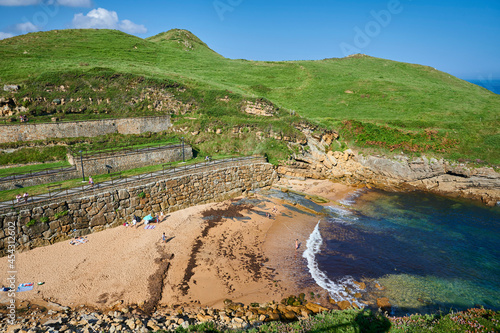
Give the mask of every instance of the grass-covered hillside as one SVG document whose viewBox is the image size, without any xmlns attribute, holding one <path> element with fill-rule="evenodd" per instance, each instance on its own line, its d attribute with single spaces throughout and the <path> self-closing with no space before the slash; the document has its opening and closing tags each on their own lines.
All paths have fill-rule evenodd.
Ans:
<svg viewBox="0 0 500 333">
<path fill-rule="evenodd" d="M 18 93 L 0 92 L 0 99 L 16 98 L 10 103 L 26 107 L 15 112 L 28 113 L 34 121 L 57 115 L 61 118 L 121 117 L 170 113 L 175 115 L 176 123 L 203 152 L 211 153 L 220 150 L 232 153 L 271 149 L 280 146 L 281 157 L 286 155 L 287 147 L 280 141 L 259 140 L 259 132 L 301 139 L 301 134 L 294 129 L 298 123 L 306 121 L 327 129 L 340 131 L 342 140 L 359 147 L 378 150 L 437 155 L 448 158 L 487 162 L 494 165 L 500 164 L 500 96 L 432 68 L 358 55 L 345 58 L 310 61 L 266 62 L 226 59 L 212 50 L 194 35 L 184 30 L 173 30 L 145 39 L 110 30 L 61 30 L 28 34 L 0 41 L 0 84 L 19 84 L 21 88 Z M 258 102 L 260 98 L 275 111 L 273 118 L 249 115 L 241 111 L 247 101 Z M 223 138 L 212 133 L 219 127 L 223 133 L 239 134 Z M 14 115 L 3 115 L 6 120 Z"/>
</svg>

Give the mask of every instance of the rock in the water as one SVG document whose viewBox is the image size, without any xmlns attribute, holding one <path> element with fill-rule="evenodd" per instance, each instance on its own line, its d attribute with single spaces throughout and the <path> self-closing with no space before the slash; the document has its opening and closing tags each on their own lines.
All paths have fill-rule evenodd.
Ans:
<svg viewBox="0 0 500 333">
<path fill-rule="evenodd" d="M 366 284 L 363 282 L 359 282 L 353 281 L 354 284 L 361 290 L 365 290 L 366 288 Z"/>
<path fill-rule="evenodd" d="M 391 307 L 391 305 L 388 298 L 384 297 L 382 298 L 378 298 L 377 301 L 377 306 L 383 310 L 384 311 L 390 311 Z"/>
</svg>

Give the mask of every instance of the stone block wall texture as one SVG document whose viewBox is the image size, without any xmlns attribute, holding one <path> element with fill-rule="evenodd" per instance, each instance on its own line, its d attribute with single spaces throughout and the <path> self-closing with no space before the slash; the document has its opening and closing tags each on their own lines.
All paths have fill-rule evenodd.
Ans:
<svg viewBox="0 0 500 333">
<path fill-rule="evenodd" d="M 103 230 L 110 227 L 121 225 L 126 221 L 130 222 L 134 214 L 141 217 L 162 211 L 166 213 L 186 208 L 194 205 L 220 201 L 239 195 L 247 191 L 272 185 L 277 175 L 272 165 L 260 160 L 252 162 L 231 162 L 221 165 L 217 169 L 203 168 L 197 171 L 189 170 L 176 176 L 168 178 L 158 178 L 154 181 L 125 188 L 117 188 L 90 195 L 84 197 L 70 198 L 42 206 L 33 205 L 18 212 L 2 213 L 0 219 L 0 257 L 7 254 L 8 245 L 15 241 L 16 252 L 40 246 L 44 246 L 76 236 L 84 235 Z M 15 230 L 15 238 L 9 238 L 8 230 Z M 138 196 L 144 191 L 145 197 Z"/>
<path fill-rule="evenodd" d="M 182 160 L 182 145 L 175 146 L 167 146 L 150 150 L 138 150 L 133 152 L 104 155 L 83 159 L 84 174 L 88 180 L 88 176 L 108 173 L 108 168 L 112 173 L 136 168 L 145 166 L 154 165 Z M 36 176 L 29 178 L 22 178 L 6 181 L 0 181 L 0 191 L 13 189 L 17 187 L 25 187 L 37 185 L 46 184 L 53 182 L 74 179 L 82 177 L 81 162 L 79 158 L 74 159 L 70 154 L 69 156 L 70 163 L 75 165 L 75 170 Z M 184 144 L 184 156 L 185 160 L 189 160 L 194 156 L 190 145 Z"/>
<path fill-rule="evenodd" d="M 112 119 L 108 119 L 88 121 L 42 123 L 33 124 L 27 123 L 12 125 L 0 125 L 0 143 L 23 141 L 27 141 L 42 140 L 50 138 L 91 137 L 115 133 L 126 134 L 138 134 L 148 132 L 160 132 L 166 130 L 171 126 L 170 118 L 169 114 L 164 116 L 136 118 Z"/>
</svg>

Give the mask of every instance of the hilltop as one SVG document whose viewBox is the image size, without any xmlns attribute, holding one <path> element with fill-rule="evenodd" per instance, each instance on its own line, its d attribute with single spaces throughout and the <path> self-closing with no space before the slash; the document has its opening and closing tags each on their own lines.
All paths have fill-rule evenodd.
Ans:
<svg viewBox="0 0 500 333">
<path fill-rule="evenodd" d="M 145 39 L 154 42 L 164 43 L 174 47 L 178 47 L 186 51 L 199 50 L 209 50 L 215 53 L 217 53 L 210 49 L 207 44 L 206 44 L 191 32 L 183 29 L 173 29 L 166 32 L 160 33 L 154 36 Z"/>
<path fill-rule="evenodd" d="M 148 89 L 163 94 L 192 107 L 178 118 L 178 124 L 188 132 L 206 133 L 215 127 L 231 132 L 234 127 L 250 127 L 252 133 L 266 131 L 301 139 L 302 135 L 296 128 L 298 123 L 304 122 L 320 131 L 334 130 L 340 133 L 339 149 L 345 144 L 386 154 L 403 151 L 408 154 L 427 154 L 457 160 L 466 160 L 495 165 L 500 164 L 499 150 L 500 146 L 499 120 L 500 96 L 482 88 L 430 67 L 387 60 L 360 55 L 337 59 L 271 62 L 226 59 L 212 50 L 195 35 L 185 30 L 176 29 L 144 39 L 113 30 L 63 30 L 33 33 L 0 41 L 0 84 L 19 84 L 21 88 L 18 93 L 1 92 L 0 98 L 16 97 L 17 102 L 25 97 L 45 94 L 47 100 L 60 98 L 44 86 L 81 86 L 72 95 L 82 94 L 78 109 L 93 110 L 79 113 L 78 117 L 96 116 L 96 106 L 83 105 L 89 94 L 97 94 L 96 98 L 108 99 L 129 107 L 108 107 L 103 116 L 128 116 L 136 112 L 142 115 L 173 112 L 169 107 L 159 110 L 147 102 L 133 103 L 129 101 L 140 97 Z M 248 102 L 260 103 L 275 110 L 275 116 L 266 120 L 240 112 Z M 25 102 L 19 112 L 29 113 L 33 118 L 42 117 L 47 105 Z M 62 118 L 76 117 L 62 107 L 51 110 Z M 231 152 L 245 150 L 233 142 Z M 91 88 L 97 81 L 102 89 Z M 271 147 L 274 143 L 270 141 L 261 148 Z M 283 152 L 291 152 L 290 147 L 282 147 Z"/>
</svg>

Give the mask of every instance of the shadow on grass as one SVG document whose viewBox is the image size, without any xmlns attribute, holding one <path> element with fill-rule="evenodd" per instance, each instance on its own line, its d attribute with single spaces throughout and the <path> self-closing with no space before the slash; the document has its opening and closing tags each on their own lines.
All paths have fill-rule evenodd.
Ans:
<svg viewBox="0 0 500 333">
<path fill-rule="evenodd" d="M 357 332 L 378 333 L 389 332 L 391 327 L 391 323 L 388 318 L 387 318 L 381 314 L 370 311 L 361 311 L 352 317 L 348 314 L 343 318 L 329 318 L 328 316 L 323 320 L 317 323 L 310 329 L 306 332 L 322 333 L 331 332 Z"/>
</svg>

